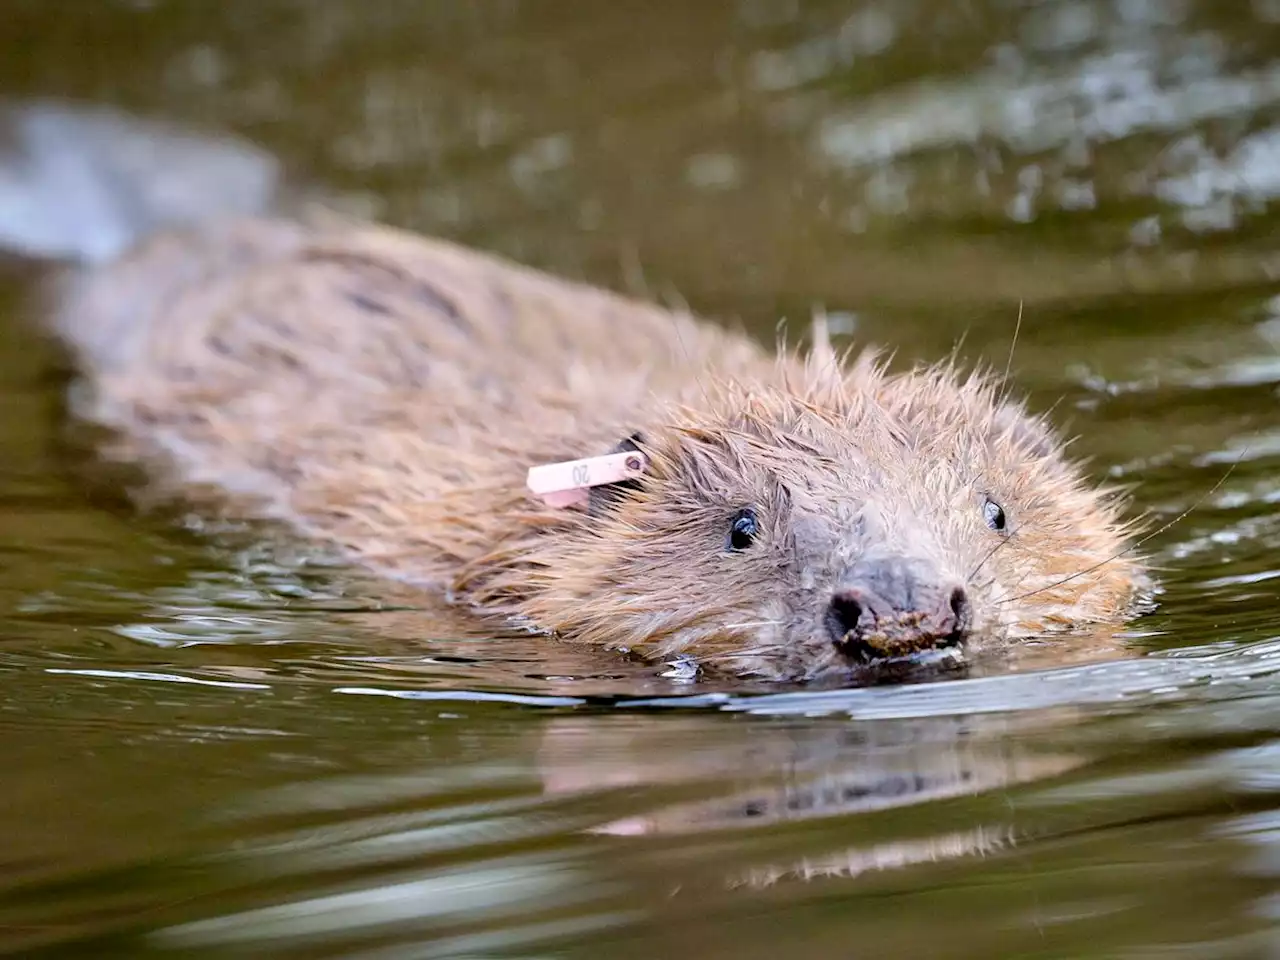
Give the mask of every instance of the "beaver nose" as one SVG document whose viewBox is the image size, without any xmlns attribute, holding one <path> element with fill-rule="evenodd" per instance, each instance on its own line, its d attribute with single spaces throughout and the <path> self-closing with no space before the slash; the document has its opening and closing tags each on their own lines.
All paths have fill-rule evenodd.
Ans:
<svg viewBox="0 0 1280 960">
<path fill-rule="evenodd" d="M 929 649 L 956 645 L 963 640 L 970 621 L 969 599 L 963 587 L 942 577 L 930 564 L 896 557 L 861 562 L 832 596 L 825 615 L 826 628 L 834 644 L 844 655 L 861 660 L 906 656 Z"/>
</svg>

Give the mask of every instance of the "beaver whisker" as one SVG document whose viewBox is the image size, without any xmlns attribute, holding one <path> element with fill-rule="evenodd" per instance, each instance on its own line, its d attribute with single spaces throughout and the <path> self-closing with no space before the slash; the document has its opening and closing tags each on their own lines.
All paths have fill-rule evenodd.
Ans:
<svg viewBox="0 0 1280 960">
<path fill-rule="evenodd" d="M 1130 545 L 1097 563 L 1028 593 L 1017 595 L 998 602 L 1004 603 L 1031 598 L 1045 591 L 1053 589 L 1096 571 L 1121 558 L 1139 549 L 1150 540 L 1163 534 L 1179 523 L 1205 503 L 1227 480 L 1249 451 L 1247 446 L 1212 487 L 1174 518 Z"/>
<path fill-rule="evenodd" d="M 731 623 L 723 625 L 724 630 L 737 630 L 753 628 L 782 626 L 786 622 L 783 620 L 762 620 L 762 621 Z"/>
<path fill-rule="evenodd" d="M 1005 369 L 1002 380 L 1003 390 L 1002 399 L 1007 397 L 1010 384 L 1010 376 L 1012 365 L 1022 323 L 1024 301 L 1020 298 L 1014 332 L 1012 337 Z"/>
<path fill-rule="evenodd" d="M 971 581 L 981 570 L 990 559 L 1000 550 L 1013 541 L 1013 536 L 1012 534 L 997 543 L 971 571 L 966 579 Z"/>
<path fill-rule="evenodd" d="M 1008 599 L 1008 595 L 1016 592 L 1036 571 L 1028 564 L 1017 577 L 1012 582 L 1005 585 L 1005 599 Z M 988 587 L 994 584 L 994 577 L 986 583 Z M 1001 599 L 997 604 L 1005 602 Z"/>
<path fill-rule="evenodd" d="M 972 582 L 972 586 L 974 590 L 981 591 L 987 590 L 994 585 L 996 581 L 996 577 L 993 575 L 984 581 L 978 582 Z"/>
</svg>

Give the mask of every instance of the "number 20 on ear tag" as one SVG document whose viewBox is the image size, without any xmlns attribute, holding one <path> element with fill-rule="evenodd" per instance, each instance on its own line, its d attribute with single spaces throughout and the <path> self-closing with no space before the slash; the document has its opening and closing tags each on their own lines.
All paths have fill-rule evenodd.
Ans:
<svg viewBox="0 0 1280 960">
<path fill-rule="evenodd" d="M 636 451 L 626 451 L 618 453 L 583 459 L 536 466 L 528 470 L 527 487 L 551 506 L 563 507 L 588 502 L 590 488 L 632 479 L 642 474 L 647 466 L 647 457 Z"/>
</svg>

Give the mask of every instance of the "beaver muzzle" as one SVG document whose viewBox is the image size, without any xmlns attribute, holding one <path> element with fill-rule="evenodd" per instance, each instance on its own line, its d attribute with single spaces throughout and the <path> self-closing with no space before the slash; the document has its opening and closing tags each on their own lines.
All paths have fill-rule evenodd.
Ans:
<svg viewBox="0 0 1280 960">
<path fill-rule="evenodd" d="M 929 562 L 895 555 L 860 561 L 834 592 L 825 614 L 825 627 L 841 655 L 858 662 L 911 656 L 929 650 L 959 645 L 967 634 L 971 617 L 968 597 L 964 587 L 944 576 Z"/>
</svg>

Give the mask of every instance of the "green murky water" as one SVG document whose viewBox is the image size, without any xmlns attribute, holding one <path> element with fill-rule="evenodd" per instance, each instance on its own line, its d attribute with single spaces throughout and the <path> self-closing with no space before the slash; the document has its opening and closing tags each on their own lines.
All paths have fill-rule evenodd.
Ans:
<svg viewBox="0 0 1280 960">
<path fill-rule="evenodd" d="M 802 321 L 819 304 L 856 336 L 934 358 L 965 336 L 965 354 L 1003 366 L 1021 303 L 1014 381 L 1077 432 L 1098 473 L 1137 484 L 1137 505 L 1164 521 L 1195 509 L 1150 544 L 1165 570 L 1159 610 L 1133 626 L 1130 659 L 932 685 L 804 694 L 707 690 L 642 666 L 518 645 L 432 641 L 433 623 L 379 601 L 360 577 L 134 513 L 76 472 L 60 442 L 59 390 L 46 348 L 17 318 L 39 268 L 8 262 L 0 286 L 0 951 L 31 957 L 803 957 L 1254 957 L 1280 953 L 1280 400 L 1280 5 L 1274 0 L 888 0 L 846 4 L 797 0 L 486 0 L 223 0 L 0 0 L 0 95 L 81 100 L 251 137 L 283 159 L 290 181 L 336 193 L 370 213 L 576 276 L 742 319 L 768 338 L 780 316 Z"/>
</svg>

